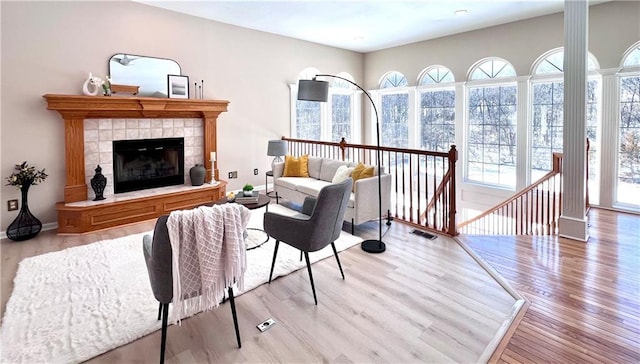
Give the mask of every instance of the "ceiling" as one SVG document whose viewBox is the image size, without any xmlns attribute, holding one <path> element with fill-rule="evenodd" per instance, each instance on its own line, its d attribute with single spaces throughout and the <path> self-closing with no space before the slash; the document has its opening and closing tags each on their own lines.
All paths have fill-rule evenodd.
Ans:
<svg viewBox="0 0 640 364">
<path fill-rule="evenodd" d="M 229 1 L 165 1 L 133 0 L 145 4 L 238 26 L 340 48 L 364 53 L 515 21 L 563 11 L 565 0 L 433 0 L 405 1 L 401 0 L 337 1 L 308 0 L 304 1 L 241 0 Z M 467 10 L 466 15 L 455 15 L 456 10 Z M 589 0 L 591 4 L 601 3 L 609 0 Z"/>
</svg>

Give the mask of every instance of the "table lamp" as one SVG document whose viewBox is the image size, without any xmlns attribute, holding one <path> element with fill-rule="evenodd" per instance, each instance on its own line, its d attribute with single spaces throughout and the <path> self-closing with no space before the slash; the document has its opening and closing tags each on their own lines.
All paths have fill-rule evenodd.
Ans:
<svg viewBox="0 0 640 364">
<path fill-rule="evenodd" d="M 271 169 L 272 171 L 275 164 L 284 161 L 281 157 L 287 155 L 287 145 L 286 141 L 282 140 L 268 140 L 268 145 L 267 156 L 273 156 L 274 158 L 271 164 Z"/>
</svg>

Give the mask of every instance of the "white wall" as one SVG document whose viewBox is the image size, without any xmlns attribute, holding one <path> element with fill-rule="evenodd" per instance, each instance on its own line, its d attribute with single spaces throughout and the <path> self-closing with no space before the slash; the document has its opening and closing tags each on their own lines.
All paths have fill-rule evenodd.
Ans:
<svg viewBox="0 0 640 364">
<path fill-rule="evenodd" d="M 81 94 L 81 87 L 89 72 L 102 77 L 108 73 L 108 59 L 115 53 L 127 53 L 174 59 L 181 65 L 183 74 L 205 82 L 205 98 L 230 100 L 229 110 L 218 118 L 218 166 L 221 178 L 226 179 L 228 171 L 237 170 L 239 178 L 230 181 L 228 189 L 240 189 L 244 183 L 264 184 L 264 172 L 269 169 L 270 159 L 266 155 L 267 140 L 290 134 L 288 84 L 295 82 L 299 72 L 306 67 L 312 66 L 328 73 L 348 72 L 362 81 L 363 58 L 361 54 L 228 25 L 131 2 L 2 2 L 1 7 L 2 55 L 0 175 L 3 179 L 0 198 L 0 231 L 4 231 L 18 211 L 6 212 L 6 200 L 20 198 L 19 191 L 10 186 L 4 186 L 4 178 L 12 173 L 13 165 L 25 160 L 40 168 L 46 168 L 49 177 L 42 184 L 29 189 L 29 204 L 33 213 L 45 223 L 56 223 L 55 203 L 63 200 L 65 177 L 64 142 L 64 124 L 57 112 L 48 111 L 42 95 L 49 93 L 64 94 Z M 261 174 L 253 176 L 253 168 L 259 168 Z"/>
</svg>

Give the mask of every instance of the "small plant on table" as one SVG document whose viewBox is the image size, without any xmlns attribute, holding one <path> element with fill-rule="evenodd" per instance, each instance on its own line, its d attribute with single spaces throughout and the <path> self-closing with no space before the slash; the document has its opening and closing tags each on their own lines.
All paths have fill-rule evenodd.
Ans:
<svg viewBox="0 0 640 364">
<path fill-rule="evenodd" d="M 245 196 L 251 196 L 254 188 L 251 184 L 245 184 L 242 190 Z"/>
</svg>

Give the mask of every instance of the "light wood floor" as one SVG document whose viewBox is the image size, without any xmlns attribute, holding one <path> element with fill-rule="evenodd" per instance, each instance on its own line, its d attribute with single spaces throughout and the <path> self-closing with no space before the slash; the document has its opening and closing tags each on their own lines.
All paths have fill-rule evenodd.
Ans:
<svg viewBox="0 0 640 364">
<path fill-rule="evenodd" d="M 497 355 L 497 363 L 640 363 L 640 216 L 592 208 L 589 214 L 590 228 L 590 240 L 586 243 L 555 237 L 520 236 L 514 237 L 460 236 L 462 240 L 490 264 L 520 292 L 530 301 L 530 305 L 501 355 Z"/>
<path fill-rule="evenodd" d="M 493 278 L 454 240 L 442 237 L 432 240 L 410 234 L 411 228 L 395 222 L 384 238 L 388 251 L 379 255 L 365 253 L 357 246 L 339 253 L 346 278 L 342 281 L 334 259 L 327 259 L 312 265 L 319 304 L 314 305 L 306 269 L 300 270 L 236 298 L 243 348 L 237 349 L 228 304 L 183 321 L 182 326 L 169 326 L 167 345 L 167 363 L 242 362 L 459 362 L 467 363 L 487 360 L 501 337 L 498 333 L 514 315 L 515 298 Z M 5 240 L 1 242 L 2 266 L 1 308 L 3 315 L 18 263 L 23 258 L 69 247 L 122 236 L 152 229 L 153 221 L 103 232 L 77 237 L 59 236 L 52 232 L 43 232 L 35 239 L 18 243 Z M 90 360 L 94 363 L 158 362 L 160 335 L 159 331 Z M 377 225 L 374 221 L 357 229 L 356 234 L 365 238 L 377 236 Z M 271 316 L 278 324 L 261 334 L 254 325 Z"/>
</svg>

